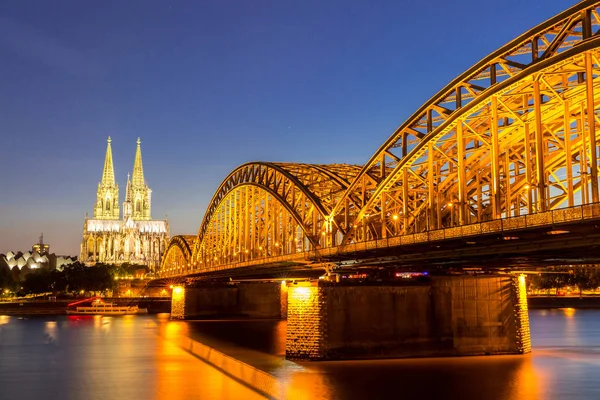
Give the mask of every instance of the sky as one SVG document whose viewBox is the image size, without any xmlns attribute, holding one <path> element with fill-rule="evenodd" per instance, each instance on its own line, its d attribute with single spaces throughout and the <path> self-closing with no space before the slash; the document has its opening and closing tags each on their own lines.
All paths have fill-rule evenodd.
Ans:
<svg viewBox="0 0 600 400">
<path fill-rule="evenodd" d="M 122 202 L 128 172 L 132 171 L 137 137 L 141 138 L 145 178 L 152 191 L 152 217 L 169 219 L 172 234 L 196 234 L 209 201 L 223 179 L 240 164 L 251 161 L 364 164 L 397 127 L 449 81 L 510 40 L 577 2 L 573 0 L 506 0 L 408 1 L 302 0 L 135 0 L 71 1 L 3 0 L 0 4 L 0 253 L 29 250 L 42 231 L 52 253 L 78 255 L 86 211 L 92 216 L 105 155 L 107 137 L 111 135 L 114 165 Z"/>
</svg>

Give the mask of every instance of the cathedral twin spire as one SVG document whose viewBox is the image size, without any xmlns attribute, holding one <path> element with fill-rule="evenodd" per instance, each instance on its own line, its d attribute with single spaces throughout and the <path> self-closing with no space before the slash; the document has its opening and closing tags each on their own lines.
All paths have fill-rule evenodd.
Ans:
<svg viewBox="0 0 600 400">
<path fill-rule="evenodd" d="M 115 184 L 114 174 L 114 170 L 112 157 L 111 140 L 110 135 L 107 140 L 107 146 L 105 159 L 102 180 L 102 184 L 107 186 Z"/>
<path fill-rule="evenodd" d="M 133 170 L 132 185 L 134 187 L 141 187 L 145 185 L 144 175 L 143 170 L 141 150 L 141 143 L 140 138 L 138 138 Z"/>
<path fill-rule="evenodd" d="M 108 136 L 106 153 L 103 171 L 102 180 L 98 185 L 97 198 L 96 204 L 94 208 L 94 218 L 99 219 L 108 219 L 110 220 L 119 218 L 118 184 L 116 184 L 114 176 L 114 171 L 111 144 L 111 138 Z"/>
<path fill-rule="evenodd" d="M 89 218 L 87 214 L 83 226 L 83 235 L 81 243 L 80 260 L 89 265 L 93 265 L 97 263 L 109 263 L 119 265 L 125 263 L 147 265 L 153 270 L 159 266 L 169 238 L 169 226 L 167 220 L 151 220 L 151 191 L 145 182 L 142 161 L 141 142 L 138 137 L 132 174 L 127 174 L 127 182 L 124 202 L 119 203 L 119 188 L 114 169 L 111 137 L 107 141 L 106 153 L 101 180 L 98 184 L 97 200 L 94 209 L 93 218 Z M 121 205 L 123 212 L 121 216 Z"/>
<path fill-rule="evenodd" d="M 128 173 L 125 201 L 123 204 L 123 215 L 124 219 L 130 217 L 136 220 L 150 220 L 151 192 L 145 182 L 143 170 L 140 138 L 138 138 L 133 170 L 133 175 L 131 181 Z M 102 180 L 99 184 L 98 189 L 96 205 L 94 211 L 94 218 L 115 220 L 119 219 L 118 190 L 118 184 L 115 183 L 111 144 L 111 137 L 107 138 L 107 147 L 103 171 Z"/>
</svg>

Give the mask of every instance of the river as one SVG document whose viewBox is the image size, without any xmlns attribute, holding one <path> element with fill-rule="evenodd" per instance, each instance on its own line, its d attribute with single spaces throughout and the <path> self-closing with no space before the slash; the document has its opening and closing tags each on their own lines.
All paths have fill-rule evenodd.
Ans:
<svg viewBox="0 0 600 400">
<path fill-rule="evenodd" d="M 383 398 L 422 399 L 600 399 L 600 310 L 530 310 L 533 351 L 530 355 L 423 359 L 293 363 L 284 359 L 285 321 L 211 321 L 171 322 L 166 314 L 156 316 L 86 317 L 67 316 L 31 317 L 0 316 L 0 399 L 249 399 L 261 397 L 250 389 L 180 349 L 172 339 L 178 335 L 186 335 L 269 373 L 287 386 L 287 398 L 334 399 L 374 399 Z"/>
</svg>

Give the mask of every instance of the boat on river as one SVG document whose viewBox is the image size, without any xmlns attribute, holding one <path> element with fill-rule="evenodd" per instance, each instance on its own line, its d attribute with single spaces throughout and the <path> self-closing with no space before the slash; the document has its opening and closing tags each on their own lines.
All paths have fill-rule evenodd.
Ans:
<svg viewBox="0 0 600 400">
<path fill-rule="evenodd" d="M 140 308 L 136 305 L 118 305 L 115 303 L 105 302 L 99 298 L 94 298 L 91 304 L 86 306 L 86 305 L 74 307 L 75 305 L 90 301 L 92 299 L 88 299 L 68 304 L 67 307 L 66 313 L 70 315 L 128 315 L 147 314 L 148 310 L 145 308 Z"/>
</svg>

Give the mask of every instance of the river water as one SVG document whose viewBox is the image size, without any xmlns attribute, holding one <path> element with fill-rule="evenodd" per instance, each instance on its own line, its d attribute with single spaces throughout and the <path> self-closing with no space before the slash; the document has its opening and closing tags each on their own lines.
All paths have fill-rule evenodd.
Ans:
<svg viewBox="0 0 600 400">
<path fill-rule="evenodd" d="M 217 321 L 173 322 L 168 320 L 168 315 L 148 316 L 96 317 L 59 316 L 34 318 L 0 316 L 0 399 L 245 399 L 262 398 L 257 393 L 180 349 L 172 339 L 178 335 L 186 335 L 268 372 L 289 387 L 288 398 L 327 399 L 519 399 L 600 399 L 600 310 L 530 310 L 531 333 L 534 350 L 530 355 L 423 359 L 293 363 L 284 359 L 285 321 Z"/>
</svg>

